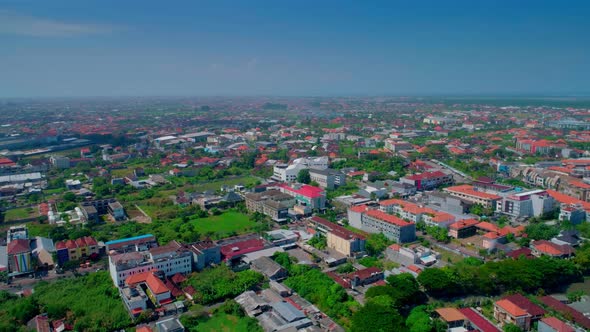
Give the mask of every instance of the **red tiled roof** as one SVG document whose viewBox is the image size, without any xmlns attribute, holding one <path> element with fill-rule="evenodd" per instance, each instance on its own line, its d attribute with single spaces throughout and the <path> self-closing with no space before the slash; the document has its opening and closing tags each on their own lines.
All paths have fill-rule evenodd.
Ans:
<svg viewBox="0 0 590 332">
<path fill-rule="evenodd" d="M 564 322 L 560 320 L 555 317 L 548 317 L 541 319 L 541 321 L 552 328 L 557 332 L 575 332 L 575 329 Z"/>
<path fill-rule="evenodd" d="M 527 258 L 533 258 L 532 252 L 531 249 L 525 247 L 518 249 L 511 252 L 507 254 L 507 256 L 517 260 L 520 256 L 523 256 Z"/>
<path fill-rule="evenodd" d="M 462 308 L 458 310 L 471 322 L 471 324 L 475 327 L 482 332 L 499 332 L 501 331 L 485 318 L 477 312 L 471 308 Z"/>
<path fill-rule="evenodd" d="M 514 317 L 519 317 L 528 315 L 527 314 L 527 312 L 510 301 L 506 299 L 498 300 L 495 304 L 499 307 L 505 311 L 510 315 Z"/>
<path fill-rule="evenodd" d="M 520 294 L 512 294 L 503 298 L 508 300 L 527 312 L 528 313 L 533 316 L 541 316 L 545 314 L 545 310 L 540 307 L 532 302 L 527 298 Z"/>
<path fill-rule="evenodd" d="M 463 219 L 465 220 L 461 220 L 454 223 L 449 226 L 450 229 L 461 229 L 477 225 L 478 223 L 479 225 L 479 221 L 475 219 Z"/>
<path fill-rule="evenodd" d="M 405 176 L 406 179 L 413 180 L 420 180 L 436 178 L 443 177 L 448 175 L 440 171 L 435 171 L 433 172 L 424 172 L 419 174 L 415 174 L 407 176 Z"/>
<path fill-rule="evenodd" d="M 146 282 L 151 291 L 155 294 L 162 294 L 170 291 L 163 282 L 163 281 L 156 276 L 152 273 L 149 273 L 146 279 Z"/>
<path fill-rule="evenodd" d="M 352 279 L 356 277 L 357 277 L 361 280 L 364 280 L 369 278 L 373 275 L 377 273 L 382 273 L 383 271 L 377 267 L 370 267 L 368 268 L 349 273 L 347 276 L 348 278 Z"/>
<path fill-rule="evenodd" d="M 495 225 L 488 222 L 481 222 L 477 224 L 476 227 L 485 231 L 492 232 L 499 232 L 500 228 Z"/>
<path fill-rule="evenodd" d="M 501 199 L 501 197 L 497 195 L 491 194 L 484 192 L 476 190 L 475 190 L 473 186 L 469 185 L 457 185 L 459 186 L 454 186 L 445 188 L 444 191 L 459 193 L 467 195 L 484 199 L 495 200 Z"/>
<path fill-rule="evenodd" d="M 583 206 L 586 210 L 590 209 L 590 203 L 583 201 L 562 193 L 553 190 L 547 189 L 546 192 L 556 200 L 561 203 L 570 204 L 579 204 Z"/>
<path fill-rule="evenodd" d="M 538 298 L 542 303 L 551 308 L 565 315 L 572 317 L 572 321 L 580 325 L 586 329 L 590 330 L 590 318 L 585 317 L 582 313 L 568 306 L 556 299 L 550 296 L 546 296 Z"/>
<path fill-rule="evenodd" d="M 305 197 L 316 198 L 323 196 L 325 192 L 322 188 L 308 185 L 303 185 L 298 189 L 291 187 L 287 184 L 282 183 L 278 186 L 286 190 L 305 196 Z"/>
<path fill-rule="evenodd" d="M 417 274 L 419 274 L 423 271 L 418 266 L 414 265 L 411 265 L 407 267 L 407 269 Z"/>
<path fill-rule="evenodd" d="M 414 223 L 407 222 L 404 220 L 396 216 L 388 214 L 379 210 L 369 210 L 365 213 L 368 215 L 375 218 L 401 227 L 406 226 L 413 224 Z"/>
<path fill-rule="evenodd" d="M 221 253 L 226 259 L 230 259 L 234 257 L 264 249 L 264 241 L 261 239 L 250 239 L 252 240 L 247 240 L 235 243 L 225 245 L 220 248 Z"/>
<path fill-rule="evenodd" d="M 534 241 L 530 244 L 538 251 L 542 253 L 547 255 L 554 256 L 571 255 L 574 251 L 572 247 L 568 245 L 559 245 L 549 241 L 545 240 L 537 240 L 539 241 Z"/>
<path fill-rule="evenodd" d="M 31 251 L 30 246 L 29 240 L 23 239 L 16 239 L 7 244 L 7 253 L 13 255 L 21 253 L 25 253 Z"/>
<path fill-rule="evenodd" d="M 333 223 L 321 217 L 314 216 L 310 218 L 311 221 L 321 225 L 328 229 L 329 232 L 343 239 L 349 240 L 358 238 L 359 239 L 365 239 L 365 237 L 349 230 L 335 223 Z"/>
<path fill-rule="evenodd" d="M 366 205 L 357 205 L 359 206 L 354 206 L 350 208 L 351 211 L 359 213 L 360 212 L 364 212 L 368 209 Z"/>
<path fill-rule="evenodd" d="M 153 332 L 153 330 L 148 326 L 141 326 L 143 327 L 138 327 L 136 328 L 136 332 Z"/>
</svg>

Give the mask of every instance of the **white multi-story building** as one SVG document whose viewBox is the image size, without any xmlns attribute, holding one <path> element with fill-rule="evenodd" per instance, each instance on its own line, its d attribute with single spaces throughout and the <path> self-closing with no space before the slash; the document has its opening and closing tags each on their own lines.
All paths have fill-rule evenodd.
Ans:
<svg viewBox="0 0 590 332">
<path fill-rule="evenodd" d="M 293 182 L 297 180 L 297 177 L 300 171 L 304 169 L 319 169 L 317 170 L 327 169 L 329 165 L 329 159 L 326 155 L 322 157 L 312 158 L 311 157 L 295 159 L 290 165 L 284 164 L 278 164 L 274 166 L 273 171 L 273 178 L 280 181 L 287 182 Z"/>
<path fill-rule="evenodd" d="M 156 270 L 160 270 L 167 276 L 171 276 L 179 273 L 184 274 L 192 272 L 192 254 L 176 241 L 172 241 L 168 245 L 157 247 L 144 251 L 138 251 L 109 255 L 109 271 L 115 285 L 120 286 L 124 285 L 126 279 L 130 276 L 140 273 Z"/>
<path fill-rule="evenodd" d="M 537 217 L 555 210 L 555 200 L 544 190 L 534 190 L 526 192 L 512 194 L 502 198 L 502 200 L 498 201 L 496 211 L 500 213 L 508 215 L 514 218 L 527 217 Z"/>
</svg>

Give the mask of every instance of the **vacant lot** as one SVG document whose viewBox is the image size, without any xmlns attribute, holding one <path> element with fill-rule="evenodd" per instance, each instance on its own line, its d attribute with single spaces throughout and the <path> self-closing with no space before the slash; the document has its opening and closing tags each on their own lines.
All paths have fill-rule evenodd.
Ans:
<svg viewBox="0 0 590 332">
<path fill-rule="evenodd" d="M 7 221 L 13 221 L 18 220 L 35 217 L 38 216 L 38 212 L 36 208 L 18 208 L 16 209 L 12 209 L 5 212 L 4 220 Z"/>
<path fill-rule="evenodd" d="M 242 233 L 257 224 L 249 219 L 248 215 L 237 212 L 229 211 L 217 216 L 212 216 L 201 219 L 195 219 L 191 221 L 195 227 L 195 230 L 202 234 L 205 234 L 209 232 L 214 233 L 221 233 L 225 234 L 233 232 Z"/>
<path fill-rule="evenodd" d="M 261 330 L 257 325 L 255 320 L 249 324 L 249 320 L 250 321 L 254 319 L 247 317 L 240 317 L 223 313 L 216 313 L 211 317 L 205 320 L 200 321 L 198 325 L 198 330 L 206 332 L 249 332 L 253 329 Z"/>
</svg>

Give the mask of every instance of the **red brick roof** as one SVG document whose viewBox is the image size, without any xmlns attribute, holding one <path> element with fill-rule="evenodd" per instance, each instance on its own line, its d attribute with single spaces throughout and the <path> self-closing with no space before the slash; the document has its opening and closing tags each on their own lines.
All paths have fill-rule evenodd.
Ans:
<svg viewBox="0 0 590 332">
<path fill-rule="evenodd" d="M 252 240 L 247 240 L 239 242 L 229 244 L 225 245 L 220 248 L 221 253 L 226 259 L 230 259 L 234 257 L 242 255 L 256 251 L 264 249 L 264 241 L 261 239 L 250 239 Z"/>
<path fill-rule="evenodd" d="M 575 329 L 564 322 L 554 317 L 547 317 L 542 319 L 541 320 L 541 321 L 551 327 L 557 332 L 575 332 Z"/>
<path fill-rule="evenodd" d="M 456 186 L 448 187 L 444 189 L 445 191 L 459 193 L 479 198 L 483 199 L 496 200 L 502 199 L 501 198 L 501 197 L 497 195 L 491 194 L 484 192 L 476 190 L 475 190 L 473 186 L 469 185 L 460 185 Z"/>
<path fill-rule="evenodd" d="M 347 276 L 348 278 L 353 279 L 354 277 L 358 277 L 359 279 L 364 280 L 369 278 L 373 275 L 377 273 L 382 273 L 382 270 L 377 267 L 370 267 L 368 268 L 349 273 Z"/>
<path fill-rule="evenodd" d="M 545 314 L 545 310 L 540 307 L 532 302 L 527 298 L 520 294 L 514 294 L 503 298 L 506 299 L 513 303 L 533 316 L 541 316 Z"/>
<path fill-rule="evenodd" d="M 550 296 L 546 296 L 538 298 L 542 303 L 551 308 L 565 315 L 572 317 L 572 321 L 580 325 L 586 329 L 590 330 L 590 318 L 585 317 L 582 313 L 568 306 L 556 299 Z"/>
<path fill-rule="evenodd" d="M 382 211 L 378 210 L 367 210 L 366 214 L 377 219 L 396 225 L 401 227 L 411 225 L 412 223 L 406 221 L 396 216 L 388 214 Z"/>
<path fill-rule="evenodd" d="M 7 244 L 7 253 L 13 255 L 17 254 L 24 253 L 31 251 L 30 246 L 29 240 L 25 239 L 16 239 Z"/>
<path fill-rule="evenodd" d="M 471 324 L 475 327 L 482 332 L 500 332 L 500 330 L 491 323 L 485 318 L 471 308 L 462 308 L 458 310 L 471 322 Z"/>
<path fill-rule="evenodd" d="M 461 229 L 477 225 L 478 223 L 479 225 L 479 221 L 475 219 L 463 219 L 465 220 L 461 220 L 454 223 L 449 226 L 450 229 Z"/>
<path fill-rule="evenodd" d="M 506 299 L 498 300 L 495 304 L 503 310 L 513 317 L 517 317 L 526 316 L 527 312 L 515 304 L 510 301 Z"/>
</svg>

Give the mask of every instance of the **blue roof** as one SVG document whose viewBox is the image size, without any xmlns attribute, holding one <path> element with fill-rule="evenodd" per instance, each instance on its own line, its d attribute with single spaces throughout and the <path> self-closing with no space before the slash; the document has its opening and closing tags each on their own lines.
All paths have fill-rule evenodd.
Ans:
<svg viewBox="0 0 590 332">
<path fill-rule="evenodd" d="M 146 235 L 142 235 L 128 238 L 120 239 L 109 241 L 104 244 L 109 245 L 110 245 L 124 242 L 138 240 L 148 238 L 154 236 L 151 234 L 144 234 Z"/>
</svg>

